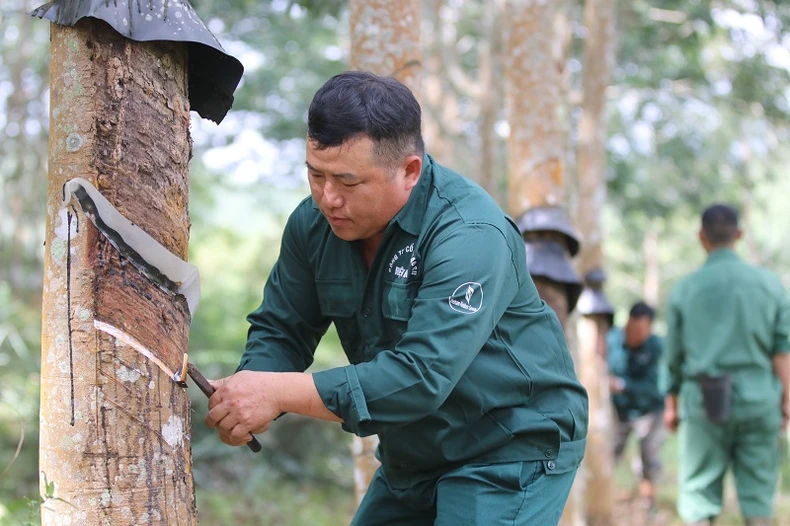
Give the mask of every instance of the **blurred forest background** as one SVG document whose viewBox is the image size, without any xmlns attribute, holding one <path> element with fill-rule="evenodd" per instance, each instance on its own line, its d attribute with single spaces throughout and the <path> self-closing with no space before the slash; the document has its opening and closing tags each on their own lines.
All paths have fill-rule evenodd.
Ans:
<svg viewBox="0 0 790 526">
<path fill-rule="evenodd" d="M 790 215 L 786 205 L 790 190 L 788 137 L 790 133 L 790 2 L 747 0 L 634 0 L 617 4 L 617 61 L 607 94 L 608 144 L 607 193 L 603 227 L 608 296 L 618 309 L 617 320 L 622 322 L 631 303 L 642 298 L 662 309 L 672 283 L 704 261 L 696 240 L 701 207 L 722 200 L 741 208 L 746 236 L 739 249 L 745 258 L 775 270 L 790 287 Z M 246 70 L 231 112 L 219 126 L 193 115 L 190 210 L 191 220 L 190 260 L 201 270 L 203 297 L 190 333 L 190 356 L 210 378 L 230 374 L 237 365 L 246 337 L 245 315 L 258 305 L 266 276 L 277 255 L 280 233 L 290 209 L 308 192 L 303 166 L 306 109 L 315 90 L 330 76 L 347 68 L 349 43 L 347 3 L 340 0 L 195 0 L 191 3 L 228 52 L 241 60 Z M 37 457 L 41 307 L 48 122 L 48 24 L 24 15 L 41 1 L 3 0 L 0 4 L 0 524 L 36 523 L 39 498 Z M 203 524 L 335 525 L 347 523 L 355 507 L 349 437 L 338 427 L 287 416 L 262 437 L 264 452 L 253 458 L 247 449 L 229 449 L 204 427 L 205 400 L 195 393 L 192 437 L 198 509 Z M 481 182 L 504 204 L 507 188 L 507 123 L 502 92 L 501 0 L 427 0 L 423 2 L 424 81 L 427 148 L 441 162 Z M 569 0 L 568 58 L 563 70 L 569 131 L 578 117 L 581 53 L 587 29 L 582 25 L 582 2 Z M 662 524 L 674 523 L 675 445 L 671 439 L 664 448 L 668 466 L 661 492 Z M 316 369 L 342 364 L 345 360 L 336 337 L 330 332 L 317 353 Z M 780 507 L 790 517 L 790 473 L 785 467 Z M 617 469 L 620 490 L 627 494 L 634 483 L 626 464 Z M 738 509 L 731 495 L 726 508 L 733 517 Z M 569 174 L 566 185 L 577 184 Z"/>
</svg>

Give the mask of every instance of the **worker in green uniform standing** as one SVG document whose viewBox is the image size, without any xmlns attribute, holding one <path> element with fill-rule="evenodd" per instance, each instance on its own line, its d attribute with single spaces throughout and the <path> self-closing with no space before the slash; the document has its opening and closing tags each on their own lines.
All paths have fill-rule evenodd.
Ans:
<svg viewBox="0 0 790 526">
<path fill-rule="evenodd" d="M 614 451 L 616 460 L 621 460 L 629 437 L 633 432 L 639 440 L 641 465 L 640 495 L 647 510 L 651 516 L 655 511 L 655 487 L 662 469 L 660 453 L 666 433 L 663 422 L 664 394 L 659 385 L 659 371 L 663 348 L 662 340 L 651 330 L 656 311 L 644 302 L 637 302 L 632 307 L 624 329 L 612 328 L 607 338 L 607 351 L 612 399 L 618 418 Z"/>
<path fill-rule="evenodd" d="M 412 93 L 398 81 L 364 72 L 346 72 L 331 79 L 317 92 L 309 108 L 306 161 L 311 194 L 292 213 L 285 228 L 279 257 L 268 279 L 260 307 L 251 314 L 247 346 L 237 373 L 217 382 L 207 421 L 227 444 L 242 445 L 285 411 L 340 422 L 346 430 L 361 436 L 379 434 L 378 456 L 381 464 L 352 523 L 358 525 L 546 525 L 558 522 L 584 451 L 587 425 L 587 396 L 577 377 L 557 316 L 540 299 L 527 269 L 524 245 L 517 227 L 482 189 L 424 154 L 420 107 Z M 335 325 L 350 365 L 310 374 L 303 372 L 312 364 L 315 348 L 331 322 Z"/>
<path fill-rule="evenodd" d="M 688 524 L 710 525 L 721 511 L 723 478 L 728 467 L 732 467 L 741 512 L 748 526 L 771 525 L 773 499 L 779 462 L 779 433 L 789 414 L 788 391 L 790 380 L 790 302 L 780 280 L 773 273 L 744 263 L 732 249 L 741 236 L 736 209 L 723 205 L 714 205 L 704 211 L 699 238 L 709 257 L 704 266 L 680 282 L 673 290 L 669 301 L 666 349 L 669 371 L 669 386 L 664 421 L 671 430 L 679 429 L 679 485 L 678 512 Z"/>
</svg>

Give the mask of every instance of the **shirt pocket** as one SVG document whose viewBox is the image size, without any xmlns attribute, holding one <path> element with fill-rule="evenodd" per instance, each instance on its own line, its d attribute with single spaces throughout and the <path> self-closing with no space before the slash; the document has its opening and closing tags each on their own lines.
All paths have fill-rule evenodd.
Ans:
<svg viewBox="0 0 790 526">
<path fill-rule="evenodd" d="M 413 299 L 411 292 L 412 284 L 407 282 L 389 282 L 384 285 L 382 308 L 382 313 L 384 317 L 394 321 L 407 322 L 411 316 Z"/>
<path fill-rule="evenodd" d="M 350 280 L 316 280 L 316 287 L 319 304 L 323 315 L 333 319 L 337 317 L 352 317 L 356 309 L 356 303 L 354 297 L 352 284 Z"/>
<path fill-rule="evenodd" d="M 358 301 L 355 297 L 351 280 L 316 280 L 316 286 L 319 304 L 323 315 L 330 318 L 335 326 L 342 346 L 351 364 L 362 362 L 363 352 L 360 332 L 356 318 L 356 314 Z"/>
</svg>

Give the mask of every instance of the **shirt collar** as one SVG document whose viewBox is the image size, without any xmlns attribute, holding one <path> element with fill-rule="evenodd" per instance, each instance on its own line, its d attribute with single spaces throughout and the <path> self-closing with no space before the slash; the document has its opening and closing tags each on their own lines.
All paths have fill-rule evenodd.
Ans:
<svg viewBox="0 0 790 526">
<path fill-rule="evenodd" d="M 418 182 L 412 190 L 411 194 L 407 202 L 403 207 L 395 216 L 392 221 L 397 222 L 404 231 L 416 236 L 420 233 L 430 191 L 431 184 L 433 179 L 433 171 L 434 161 L 430 155 L 425 154 L 423 160 L 423 167 Z"/>
<path fill-rule="evenodd" d="M 726 261 L 739 260 L 740 258 L 733 249 L 729 248 L 721 248 L 715 250 L 709 254 L 705 265 L 722 261 Z"/>
</svg>

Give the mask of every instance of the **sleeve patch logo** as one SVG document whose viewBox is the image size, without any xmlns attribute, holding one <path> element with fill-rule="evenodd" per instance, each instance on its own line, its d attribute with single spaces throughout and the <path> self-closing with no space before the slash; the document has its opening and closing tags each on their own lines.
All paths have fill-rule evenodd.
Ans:
<svg viewBox="0 0 790 526">
<path fill-rule="evenodd" d="M 481 285 L 476 282 L 466 282 L 456 288 L 452 295 L 448 299 L 450 308 L 458 312 L 465 314 L 473 314 L 477 312 L 482 308 L 483 298 L 483 293 Z"/>
</svg>

